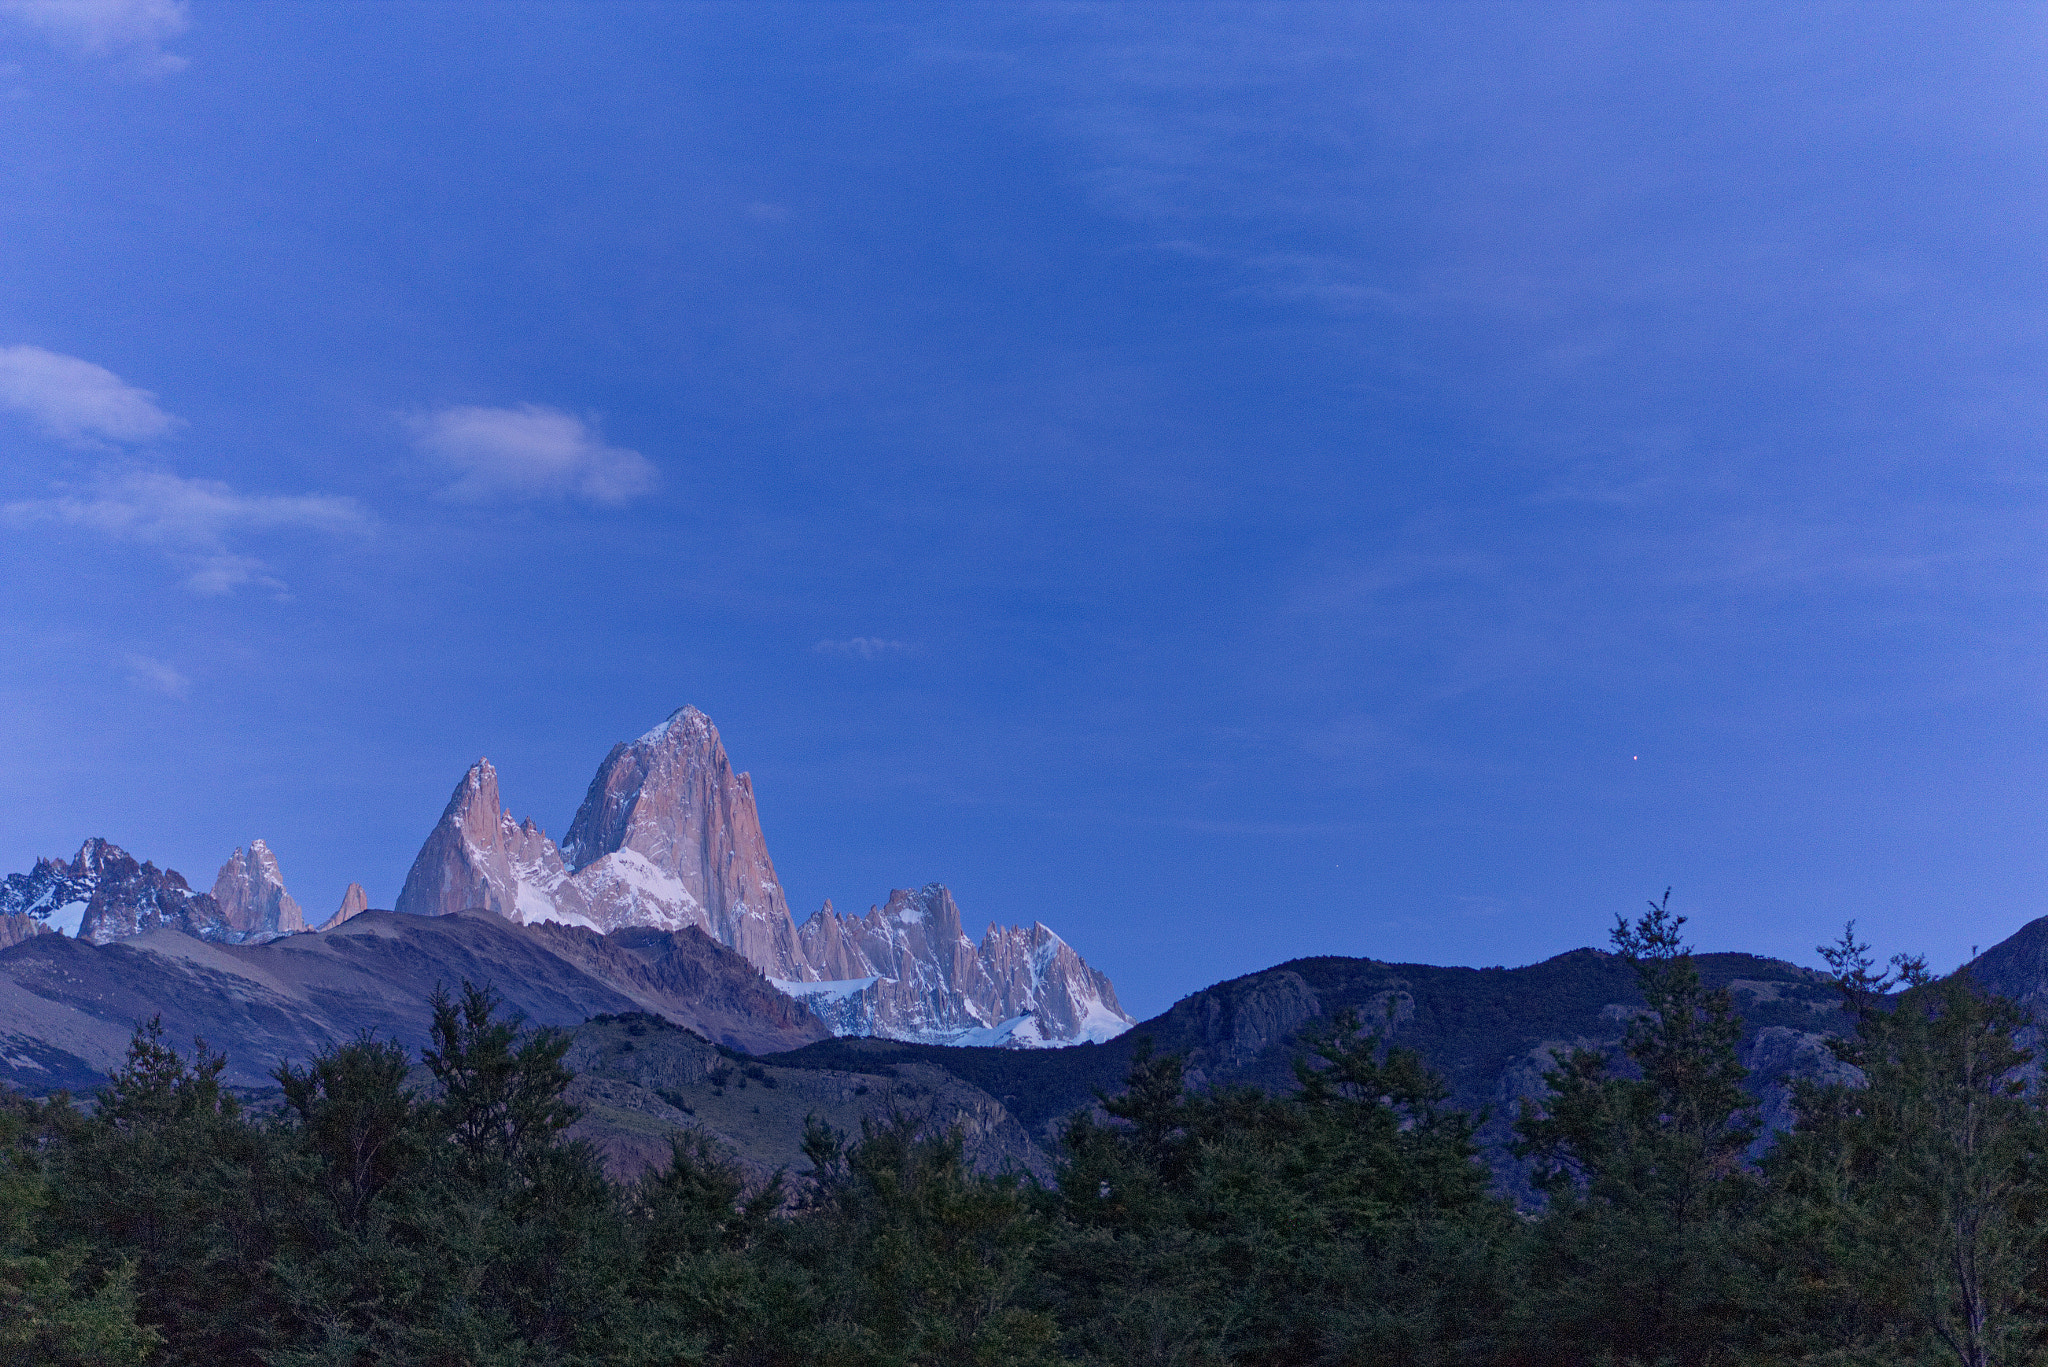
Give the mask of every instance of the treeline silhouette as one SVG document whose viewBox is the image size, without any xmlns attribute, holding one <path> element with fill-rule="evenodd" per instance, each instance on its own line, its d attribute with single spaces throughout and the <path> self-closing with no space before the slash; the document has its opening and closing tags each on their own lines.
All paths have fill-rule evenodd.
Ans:
<svg viewBox="0 0 2048 1367">
<path fill-rule="evenodd" d="M 1545 1203 L 1529 1212 L 1493 1195 L 1466 1117 L 1419 1061 L 1352 1016 L 1306 1038 L 1292 1094 L 1185 1089 L 1179 1059 L 1140 1051 L 1124 1091 L 1068 1123 L 1055 1183 L 973 1173 L 959 1137 L 900 1118 L 847 1137 L 813 1123 L 804 1137 L 810 1173 L 752 1185 L 702 1137 L 678 1136 L 668 1165 L 631 1184 L 610 1182 L 592 1149 L 564 1140 L 567 1036 L 506 1020 L 487 989 L 437 996 L 422 1088 L 402 1048 L 366 1037 L 276 1075 L 284 1100 L 273 1115 L 250 1115 L 217 1082 L 223 1060 L 201 1046 L 183 1058 L 154 1026 L 138 1031 L 126 1065 L 90 1107 L 10 1096 L 0 1105 L 0 1362 L 32 1364 L 522 1364 L 902 1365 L 1165 1364 L 2022 1363 L 2048 1351 L 2048 1125 L 2024 1082 L 2020 1009 L 1907 959 L 1880 970 L 1850 929 L 1826 954 L 1855 1021 L 1838 1081 L 1799 1084 L 1796 1128 L 1765 1145 L 1736 1054 L 1740 1028 L 1727 992 L 1703 987 L 1666 900 L 1614 934 L 1646 999 L 1619 1058 L 1584 1050 L 1562 1057 L 1516 1128 Z"/>
</svg>

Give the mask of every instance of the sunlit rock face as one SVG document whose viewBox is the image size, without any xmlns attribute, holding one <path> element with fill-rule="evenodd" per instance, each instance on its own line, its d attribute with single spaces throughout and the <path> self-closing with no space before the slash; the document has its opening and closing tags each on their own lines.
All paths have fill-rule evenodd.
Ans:
<svg viewBox="0 0 2048 1367">
<path fill-rule="evenodd" d="M 713 722 L 688 705 L 636 741 L 615 746 L 597 772 L 563 842 L 562 853 L 588 899 L 590 913 L 602 929 L 627 924 L 676 929 L 695 923 L 719 943 L 736 950 L 776 979 L 811 977 L 798 948 L 795 928 L 762 832 L 749 775 L 734 772 Z"/>
<path fill-rule="evenodd" d="M 286 890 L 277 860 L 262 839 L 253 840 L 246 853 L 238 846 L 219 872 L 211 893 L 229 930 L 245 937 L 255 934 L 291 934 L 308 929 L 300 907 Z"/>
<path fill-rule="evenodd" d="M 345 892 L 340 905 L 332 916 L 318 928 L 324 931 L 335 928 L 368 910 L 368 901 L 365 891 L 359 883 L 351 882 Z"/>
<path fill-rule="evenodd" d="M 595 927 L 553 841 L 531 819 L 520 823 L 500 805 L 497 771 L 487 759 L 480 759 L 457 785 L 443 813 L 412 864 L 393 910 L 403 913 L 437 916 L 480 907 L 519 923 L 548 920 Z"/>
</svg>

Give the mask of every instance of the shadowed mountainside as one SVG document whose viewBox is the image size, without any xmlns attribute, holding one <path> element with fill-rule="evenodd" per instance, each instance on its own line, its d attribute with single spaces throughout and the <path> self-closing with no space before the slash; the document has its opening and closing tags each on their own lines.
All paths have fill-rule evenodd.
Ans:
<svg viewBox="0 0 2048 1367">
<path fill-rule="evenodd" d="M 59 935 L 39 935 L 0 951 L 0 1077 L 32 1091 L 96 1087 L 121 1060 L 135 1025 L 161 1014 L 168 1035 L 182 1046 L 198 1036 L 228 1056 L 227 1083 L 262 1087 L 280 1060 L 302 1061 L 318 1049 L 368 1030 L 416 1049 L 427 1040 L 430 996 L 437 985 L 456 989 L 464 980 L 491 985 L 533 1024 L 572 1027 L 597 1014 L 650 1010 L 732 1047 L 761 1051 L 820 1039 L 825 1028 L 763 980 L 757 970 L 696 931 L 638 933 L 620 944 L 572 927 L 521 927 L 485 912 L 429 918 L 367 911 L 331 931 L 251 945 L 221 945 L 166 928 L 101 946 Z"/>
<path fill-rule="evenodd" d="M 1505 1152 L 1520 1101 L 1540 1095 L 1552 1052 L 1580 1046 L 1617 1051 L 1630 1017 L 1642 1006 L 1632 969 L 1614 955 L 1584 948 L 1527 967 L 1475 969 L 1398 964 L 1332 956 L 1297 960 L 1199 991 L 1113 1041 L 1045 1052 L 945 1048 L 874 1039 L 832 1039 L 773 1058 L 779 1064 L 859 1071 L 924 1063 L 941 1066 L 1003 1101 L 1044 1145 L 1053 1142 L 1061 1119 L 1119 1086 L 1143 1040 L 1161 1052 L 1186 1055 L 1191 1083 L 1290 1089 L 1302 1033 L 1351 1008 L 1397 1044 L 1416 1050 L 1450 1087 L 1450 1105 L 1487 1116 L 1480 1133 L 1489 1161 L 1513 1188 L 1520 1185 L 1519 1168 Z M 1709 986 L 1731 986 L 1745 1025 L 1740 1051 L 1768 1120 L 1775 1128 L 1789 1123 L 1789 1077 L 1826 1074 L 1836 1066 L 1823 1040 L 1843 1024 L 1837 993 L 1821 973 L 1746 954 L 1703 954 L 1696 959 Z"/>
</svg>

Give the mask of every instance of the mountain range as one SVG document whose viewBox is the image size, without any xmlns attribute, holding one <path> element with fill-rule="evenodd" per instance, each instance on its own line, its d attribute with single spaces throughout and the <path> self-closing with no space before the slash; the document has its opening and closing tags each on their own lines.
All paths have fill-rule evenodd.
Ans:
<svg viewBox="0 0 2048 1367">
<path fill-rule="evenodd" d="M 1330 956 L 1298 960 L 1202 989 L 1141 1024 L 1120 1010 L 1111 983 L 1044 924 L 966 935 L 959 905 L 942 884 L 899 890 L 860 916 L 824 908 L 799 925 L 793 920 L 762 834 L 750 777 L 734 771 L 711 720 L 689 707 L 604 758 L 562 843 L 504 809 L 496 769 L 485 759 L 468 769 L 413 862 L 394 911 L 373 911 L 356 883 L 316 932 L 286 888 L 276 855 L 259 839 L 231 853 L 208 892 L 101 839 L 0 881 L 0 1081 L 35 1092 L 97 1088 L 119 1066 L 136 1025 L 159 1016 L 173 1040 L 203 1039 L 227 1058 L 223 1079 L 256 1101 L 274 1093 L 273 1070 L 367 1031 L 420 1048 L 435 989 L 485 983 L 529 1023 L 573 1030 L 579 1129 L 625 1175 L 661 1159 L 676 1128 L 708 1130 L 758 1173 L 794 1163 L 805 1114 L 843 1127 L 904 1108 L 961 1128 L 979 1165 L 1047 1173 L 1063 1119 L 1119 1086 L 1141 1046 L 1185 1055 L 1190 1085 L 1294 1086 L 1292 1065 L 1315 1033 L 1349 1010 L 1444 1076 L 1452 1104 L 1482 1117 L 1478 1138 L 1505 1191 L 1527 1195 L 1526 1173 L 1510 1152 L 1513 1119 L 1561 1051 L 1584 1046 L 1615 1054 L 1642 1001 L 1627 962 L 1588 948 L 1520 968 L 1452 968 Z M 1826 976 L 1779 960 L 1728 952 L 1697 957 L 1707 982 L 1730 989 L 1744 1022 L 1740 1053 L 1769 1126 L 1784 1127 L 1794 1080 L 1841 1074 L 1827 1041 L 1846 1024 Z M 2043 917 L 1966 966 L 1979 982 L 2036 1010 L 2048 1003 L 2048 919 Z"/>
<path fill-rule="evenodd" d="M 497 770 L 482 758 L 463 777 L 414 860 L 395 904 L 397 913 L 433 917 L 480 909 L 517 924 L 579 927 L 598 932 L 697 930 L 758 968 L 775 989 L 806 1006 L 830 1031 L 935 1043 L 1047 1047 L 1110 1039 L 1134 1023 L 1118 1004 L 1113 984 L 1046 926 L 989 927 L 978 945 L 967 936 L 956 900 L 942 884 L 899 890 L 864 916 L 842 916 L 828 903 L 799 928 L 792 917 L 763 835 L 749 774 L 734 771 L 714 723 L 688 705 L 633 742 L 617 744 L 604 758 L 560 846 L 533 821 L 516 819 L 501 800 Z M 308 930 L 302 910 L 286 890 L 277 860 L 263 840 L 233 851 L 209 893 L 195 893 L 177 872 L 138 862 L 119 847 L 95 837 L 69 863 L 51 858 L 0 883 L 0 946 L 54 930 L 101 946 L 166 927 L 221 944 L 252 944 Z M 353 884 L 322 930 L 333 930 L 370 909 L 360 886 Z"/>
</svg>

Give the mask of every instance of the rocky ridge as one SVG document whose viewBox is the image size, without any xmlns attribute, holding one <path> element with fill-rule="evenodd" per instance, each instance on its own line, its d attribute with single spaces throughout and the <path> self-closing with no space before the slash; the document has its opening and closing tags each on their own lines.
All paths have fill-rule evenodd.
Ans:
<svg viewBox="0 0 2048 1367">
<path fill-rule="evenodd" d="M 41 858 L 30 872 L 10 874 L 0 884 L 0 944 L 18 943 L 38 933 L 53 931 L 101 945 L 169 926 L 203 938 L 223 940 L 242 936 L 228 922 L 214 896 L 193 891 L 180 873 L 137 860 L 109 840 L 89 838 L 70 862 Z"/>
<path fill-rule="evenodd" d="M 750 777 L 734 770 L 712 721 L 686 706 L 637 740 L 614 746 L 599 768 L 560 847 L 531 819 L 519 820 L 503 806 L 496 768 L 482 758 L 462 777 L 411 866 L 395 907 L 401 913 L 431 917 L 481 909 L 518 925 L 572 927 L 599 934 L 696 931 L 742 958 L 799 1009 L 839 1032 L 933 1043 L 1045 1047 L 1106 1040 L 1131 1026 L 1110 982 L 1047 926 L 989 927 L 978 945 L 965 934 L 958 904 L 942 884 L 897 892 L 862 916 L 840 916 L 829 903 L 798 930 L 766 847 Z M 257 944 L 310 928 L 268 845 L 259 839 L 232 852 L 208 893 L 194 892 L 179 873 L 136 860 L 97 837 L 68 863 L 50 858 L 0 884 L 0 949 L 52 930 L 103 945 L 167 927 L 222 944 Z M 369 910 L 363 888 L 353 883 L 321 931 L 337 930 Z"/>
<path fill-rule="evenodd" d="M 179 872 L 139 860 L 111 841 L 96 837 L 87 840 L 73 859 L 40 858 L 32 870 L 0 879 L 0 949 L 42 933 L 56 933 L 104 945 L 166 927 L 222 944 L 258 943 L 308 930 L 302 909 L 286 888 L 277 858 L 261 838 L 235 850 L 219 870 L 211 892 L 195 892 Z M 352 883 L 341 908 L 323 929 L 338 924 L 368 907 L 361 887 Z"/>
<path fill-rule="evenodd" d="M 841 1035 L 870 1035 L 963 1045 L 1051 1046 L 1111 1039 L 1131 1026 L 1107 977 L 1087 965 L 1063 939 L 1039 922 L 1029 928 L 989 926 L 978 946 L 964 933 L 959 909 L 949 890 L 936 882 L 917 890 L 893 890 L 887 904 L 858 917 L 837 914 L 829 902 L 798 929 L 799 942 L 817 980 L 777 982 L 778 987 L 806 1002 Z"/>
<path fill-rule="evenodd" d="M 1203 989 L 1104 1044 L 1056 1050 L 955 1049 L 873 1038 L 834 1038 L 766 1061 L 855 1072 L 924 1063 L 943 1067 L 1002 1101 L 1040 1144 L 1051 1145 L 1071 1114 L 1120 1089 L 1140 1048 L 1182 1056 L 1191 1087 L 1249 1086 L 1277 1095 L 1299 1086 L 1293 1066 L 1315 1032 L 1330 1028 L 1341 1012 L 1356 1012 L 1365 1029 L 1418 1054 L 1449 1088 L 1449 1104 L 1478 1118 L 1477 1140 L 1504 1193 L 1530 1198 L 1528 1162 L 1513 1157 L 1513 1125 L 1522 1102 L 1544 1095 L 1543 1074 L 1571 1049 L 1585 1046 L 1619 1058 L 1628 1021 L 1644 1008 L 1632 968 L 1614 955 L 1583 948 L 1527 967 L 1482 969 L 1393 963 L 1331 956 L 1296 960 Z M 1769 1130 L 1789 1125 L 1794 1082 L 1842 1076 L 1827 1039 L 1847 1027 L 1839 993 L 1822 974 L 1781 961 L 1734 952 L 1695 957 L 1707 985 L 1729 988 L 1744 1026 L 1737 1051 Z M 2048 952 L 2036 950 L 2040 964 L 2016 963 L 2013 986 L 2047 995 Z M 2048 919 L 2014 938 L 2048 946 Z"/>
<path fill-rule="evenodd" d="M 97 1087 L 119 1064 L 136 1025 L 157 1016 L 181 1049 L 199 1035 L 227 1056 L 226 1083 L 261 1089 L 279 1061 L 300 1061 L 366 1030 L 414 1048 L 428 1042 L 432 994 L 470 982 L 489 987 L 532 1024 L 572 1027 L 598 1013 L 651 1012 L 727 1047 L 754 1052 L 784 1050 L 829 1037 L 823 1024 L 765 983 L 753 966 L 696 932 L 635 931 L 624 945 L 585 929 L 554 925 L 520 926 L 480 910 L 431 919 L 370 910 L 327 933 L 280 936 L 260 943 L 205 941 L 168 925 L 103 945 L 59 934 L 39 934 L 0 952 L 0 1080 L 36 1091 Z"/>
</svg>

